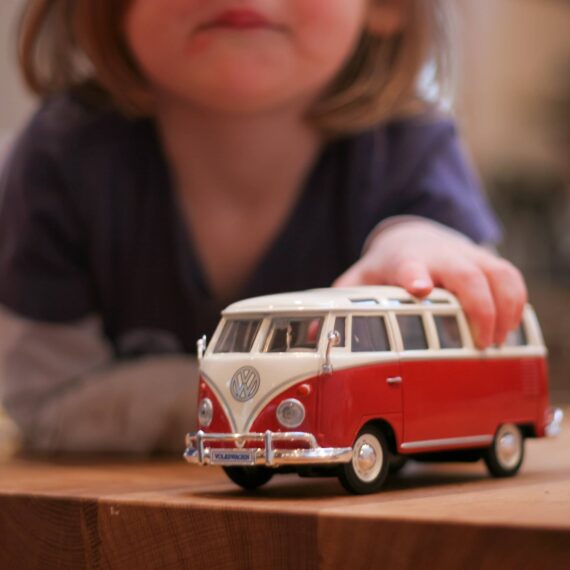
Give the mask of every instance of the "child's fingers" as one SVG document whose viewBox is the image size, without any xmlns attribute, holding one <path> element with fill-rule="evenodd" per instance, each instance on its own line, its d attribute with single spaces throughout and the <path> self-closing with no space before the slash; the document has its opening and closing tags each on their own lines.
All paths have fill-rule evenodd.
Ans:
<svg viewBox="0 0 570 570">
<path fill-rule="evenodd" d="M 527 292 L 523 277 L 517 269 L 508 262 L 493 256 L 487 255 L 480 264 L 488 280 L 494 299 L 497 312 L 494 337 L 497 344 L 502 344 L 508 333 L 519 325 L 527 298 Z"/>
<path fill-rule="evenodd" d="M 427 267 L 425 263 L 414 260 L 403 261 L 388 268 L 383 267 L 371 256 L 365 256 L 350 268 L 332 284 L 336 287 L 344 287 L 364 285 L 370 285 L 389 284 L 403 287 L 411 294 L 418 297 L 424 297 L 430 293 L 434 285 Z"/>
<path fill-rule="evenodd" d="M 470 323 L 476 345 L 480 348 L 484 348 L 492 344 L 494 338 L 496 318 L 496 310 L 495 301 L 486 275 L 476 264 L 457 259 L 454 262 L 452 267 L 448 267 L 440 273 L 438 281 L 442 286 L 455 294 L 462 306 Z"/>
<path fill-rule="evenodd" d="M 449 237 L 447 234 L 444 241 L 420 241 L 407 256 L 401 245 L 394 247 L 394 243 L 384 242 L 381 250 L 371 251 L 349 269 L 334 282 L 335 287 L 387 284 L 399 285 L 415 296 L 422 297 L 430 293 L 435 283 L 453 292 L 458 298 L 470 322 L 476 345 L 482 349 L 494 343 L 501 344 L 509 332 L 519 324 L 527 297 L 526 288 L 521 274 L 509 263 L 479 248 L 466 247 L 464 241 L 455 248 L 448 247 Z"/>
<path fill-rule="evenodd" d="M 417 297 L 423 297 L 427 295 L 432 291 L 434 284 L 426 263 L 410 259 L 406 261 L 400 262 L 394 271 L 394 275 L 387 275 L 388 281 L 404 288 L 411 294 Z"/>
</svg>

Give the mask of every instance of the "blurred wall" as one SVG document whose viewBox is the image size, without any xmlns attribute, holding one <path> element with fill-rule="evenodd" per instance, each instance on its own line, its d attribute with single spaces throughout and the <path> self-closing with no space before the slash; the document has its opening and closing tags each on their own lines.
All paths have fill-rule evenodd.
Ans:
<svg viewBox="0 0 570 570">
<path fill-rule="evenodd" d="M 558 97 L 564 80 L 570 78 L 570 2 L 566 0 L 457 0 L 460 7 L 460 34 L 463 56 L 460 68 L 460 85 L 458 106 L 476 161 L 483 170 L 495 169 L 503 165 L 518 163 L 544 168 L 559 168 L 563 157 L 559 156 L 545 125 L 552 100 Z"/>
</svg>

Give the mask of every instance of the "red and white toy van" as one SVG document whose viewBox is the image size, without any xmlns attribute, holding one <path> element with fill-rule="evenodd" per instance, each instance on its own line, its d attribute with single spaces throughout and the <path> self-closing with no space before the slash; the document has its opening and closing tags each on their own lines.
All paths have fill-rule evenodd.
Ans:
<svg viewBox="0 0 570 570">
<path fill-rule="evenodd" d="M 523 462 L 525 438 L 554 435 L 560 431 L 562 411 L 548 407 L 547 352 L 532 307 L 525 308 L 523 323 L 502 346 L 479 350 L 474 345 L 467 320 L 455 296 L 437 288 L 427 299 L 419 300 L 397 287 L 362 287 L 347 289 L 323 289 L 267 296 L 242 301 L 227 307 L 208 347 L 203 339 L 197 344 L 201 370 L 198 411 L 199 432 L 188 434 L 185 459 L 191 463 L 221 465 L 232 480 L 248 490 L 266 483 L 275 473 L 295 471 L 304 476 L 335 474 L 350 493 L 373 493 L 381 487 L 389 471 L 399 469 L 407 458 L 430 461 L 483 459 L 492 475 L 500 477 L 515 475 Z"/>
</svg>

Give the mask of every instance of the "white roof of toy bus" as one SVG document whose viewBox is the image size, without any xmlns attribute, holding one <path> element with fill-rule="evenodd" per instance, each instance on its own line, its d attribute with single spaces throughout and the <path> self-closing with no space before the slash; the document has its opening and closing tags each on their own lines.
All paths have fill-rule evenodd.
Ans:
<svg viewBox="0 0 570 570">
<path fill-rule="evenodd" d="M 299 312 L 340 310 L 351 311 L 375 307 L 379 309 L 401 305 L 411 307 L 421 304 L 437 304 L 443 307 L 458 307 L 459 303 L 453 295 L 445 290 L 436 288 L 427 298 L 419 299 L 412 296 L 402 288 L 389 286 L 363 286 L 350 288 L 326 288 L 270 295 L 246 299 L 230 305 L 223 311 L 224 315 L 243 313 Z"/>
</svg>

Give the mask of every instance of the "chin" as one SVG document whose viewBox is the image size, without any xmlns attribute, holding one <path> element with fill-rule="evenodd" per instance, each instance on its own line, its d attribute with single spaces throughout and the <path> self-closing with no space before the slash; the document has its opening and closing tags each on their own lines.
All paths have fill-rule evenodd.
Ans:
<svg viewBox="0 0 570 570">
<path fill-rule="evenodd" d="M 283 76 L 272 78 L 267 75 L 243 74 L 232 73 L 213 77 L 209 81 L 188 86 L 185 90 L 186 98 L 193 101 L 200 106 L 214 110 L 236 113 L 256 113 L 273 110 L 287 104 L 287 102 L 298 98 L 303 89 L 295 89 L 291 82 L 285 81 Z"/>
<path fill-rule="evenodd" d="M 230 91 L 226 89 L 219 92 L 210 92 L 201 96 L 194 94 L 190 98 L 196 106 L 210 111 L 238 115 L 248 115 L 261 114 L 283 108 L 285 107 L 290 99 L 284 96 L 283 93 L 275 94 L 277 93 L 242 91 L 243 92 Z"/>
</svg>

